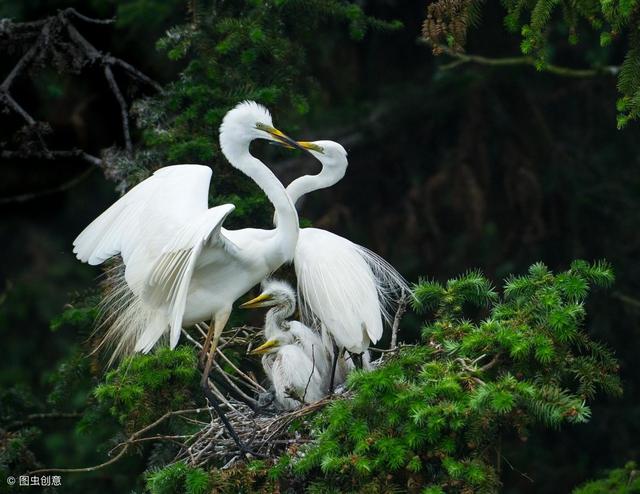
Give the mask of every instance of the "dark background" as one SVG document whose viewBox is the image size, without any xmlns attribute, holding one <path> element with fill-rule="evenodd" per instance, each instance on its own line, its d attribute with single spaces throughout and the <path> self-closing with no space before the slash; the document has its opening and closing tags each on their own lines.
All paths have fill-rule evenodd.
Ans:
<svg viewBox="0 0 640 494">
<path fill-rule="evenodd" d="M 571 79 L 540 73 L 529 67 L 495 68 L 467 65 L 447 70 L 418 39 L 427 2 L 380 0 L 364 2 L 366 12 L 384 19 L 401 19 L 403 30 L 368 34 L 361 43 L 343 36 L 324 37 L 309 61 L 311 75 L 322 89 L 323 102 L 304 117 L 294 117 L 300 138 L 331 138 L 346 143 L 350 160 L 349 172 L 337 186 L 312 195 L 304 204 L 303 215 L 314 223 L 369 247 L 393 263 L 412 283 L 421 276 L 443 280 L 472 268 L 481 268 L 498 286 L 507 274 L 521 272 L 538 259 L 555 269 L 565 269 L 574 258 L 607 259 L 613 264 L 618 279 L 612 290 L 593 293 L 588 307 L 590 332 L 619 355 L 625 392 L 621 399 L 597 399 L 590 424 L 532 434 L 527 442 L 506 444 L 505 492 L 564 492 L 607 469 L 640 457 L 640 371 L 635 361 L 640 350 L 638 280 L 640 181 L 638 158 L 640 145 L 637 123 L 618 132 L 615 117 L 616 86 L 614 77 Z M 99 271 L 76 261 L 70 243 L 84 226 L 119 196 L 100 170 L 78 161 L 4 160 L 0 162 L 0 335 L 3 351 L 0 367 L 0 388 L 31 388 L 36 399 L 43 399 L 52 390 L 51 371 L 86 337 L 67 327 L 52 333 L 48 323 L 68 304 L 93 290 Z M 103 79 L 89 70 L 76 78 L 45 71 L 21 82 L 16 95 L 33 115 L 53 123 L 60 148 L 78 146 L 94 154 L 121 141 L 118 109 Z M 187 16 L 182 2 L 121 2 L 116 27 L 87 27 L 82 32 L 102 49 L 123 58 L 164 84 L 179 73 L 180 64 L 169 61 L 153 47 L 165 29 Z M 73 424 L 63 421 L 49 426 L 33 448 L 43 465 L 78 466 L 102 461 L 91 438 L 72 433 Z M 467 51 L 495 56 L 517 55 L 518 39 L 504 31 L 500 6 L 487 5 L 481 26 L 471 31 Z M 116 14 L 116 3 L 104 0 L 77 2 L 0 0 L 0 16 L 31 21 L 73 4 L 84 14 L 105 17 Z M 585 48 L 571 49 L 560 44 L 557 55 L 566 66 L 582 66 L 589 55 Z M 127 466 L 93 475 L 108 492 L 106 477 L 121 476 L 127 486 Z M 91 476 L 65 476 L 70 489 L 85 489 Z M 285 183 L 301 173 L 299 168 L 273 166 Z M 407 339 L 418 333 L 418 318 L 405 319 Z M 0 57 L 0 79 L 7 73 L 16 58 Z M 11 119 L 0 114 L 1 140 L 8 136 Z M 62 191 L 51 191 L 77 179 L 77 183 Z M 612 50 L 613 64 L 623 56 Z"/>
</svg>

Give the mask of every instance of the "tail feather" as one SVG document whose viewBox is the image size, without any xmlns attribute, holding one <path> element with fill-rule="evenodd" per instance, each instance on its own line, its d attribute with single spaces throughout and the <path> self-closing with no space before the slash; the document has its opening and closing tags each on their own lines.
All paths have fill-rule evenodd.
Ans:
<svg viewBox="0 0 640 494">
<path fill-rule="evenodd" d="M 159 340 L 168 334 L 168 318 L 161 310 L 155 309 L 146 304 L 131 288 L 126 282 L 124 272 L 124 264 L 120 261 L 106 272 L 105 290 L 106 294 L 100 302 L 99 322 L 95 332 L 104 332 L 94 351 L 104 351 L 109 352 L 108 366 L 111 366 L 125 357 L 137 352 L 148 353 Z"/>
<path fill-rule="evenodd" d="M 413 296 L 411 289 L 404 277 L 389 263 L 379 255 L 360 245 L 354 244 L 359 254 L 368 264 L 374 275 L 378 297 L 383 318 L 387 324 L 392 325 L 395 313 L 402 298 L 406 300 Z"/>
</svg>

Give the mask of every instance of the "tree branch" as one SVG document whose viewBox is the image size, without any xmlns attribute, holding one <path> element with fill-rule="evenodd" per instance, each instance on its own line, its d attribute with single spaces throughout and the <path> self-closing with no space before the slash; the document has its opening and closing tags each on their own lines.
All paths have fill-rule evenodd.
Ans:
<svg viewBox="0 0 640 494">
<path fill-rule="evenodd" d="M 35 474 L 59 472 L 62 473 L 77 473 L 94 471 L 110 465 L 122 458 L 132 444 L 146 432 L 152 429 L 167 419 L 173 416 L 194 413 L 199 413 L 210 409 L 207 407 L 202 408 L 188 409 L 167 412 L 158 419 L 145 427 L 134 433 L 124 442 L 120 444 L 122 448 L 116 456 L 105 462 L 91 467 L 79 468 L 68 468 L 62 469 L 52 468 L 35 470 L 27 473 L 30 475 Z"/>
<path fill-rule="evenodd" d="M 38 420 L 59 419 L 65 419 L 78 418 L 82 416 L 82 413 L 78 412 L 50 412 L 46 413 L 36 413 L 27 415 L 23 420 L 14 422 L 7 427 L 12 428 L 17 428 L 33 422 Z"/>
<path fill-rule="evenodd" d="M 401 295 L 396 313 L 394 317 L 392 328 L 391 342 L 389 349 L 392 350 L 396 349 L 397 345 L 397 335 L 399 331 L 399 325 L 402 318 L 406 310 L 407 306 L 407 297 L 404 290 L 403 290 Z"/>
<path fill-rule="evenodd" d="M 78 150 L 62 151 L 50 151 L 39 128 L 37 120 L 28 113 L 9 92 L 16 79 L 26 71 L 35 61 L 48 56 L 48 52 L 57 48 L 69 51 L 69 45 L 73 46 L 72 54 L 74 67 L 97 63 L 102 66 L 105 78 L 119 105 L 124 143 L 127 154 L 131 156 L 133 151 L 128 112 L 128 106 L 114 75 L 112 67 L 120 67 L 130 78 L 148 85 L 161 92 L 161 86 L 140 71 L 121 59 L 100 51 L 83 36 L 70 21 L 75 18 L 88 23 L 102 25 L 112 24 L 114 19 L 95 19 L 82 15 L 71 7 L 60 11 L 57 15 L 49 17 L 40 21 L 14 24 L 8 20 L 3 21 L 3 30 L 9 33 L 19 32 L 17 43 L 21 41 L 35 39 L 27 51 L 20 58 L 0 85 L 0 103 L 19 115 L 27 124 L 42 145 L 41 149 L 28 149 L 24 151 L 0 151 L 0 158 L 34 158 L 51 159 L 73 157 L 78 157 L 94 165 L 101 165 L 103 160 Z"/>
<path fill-rule="evenodd" d="M 513 57 L 494 58 L 457 52 L 444 45 L 438 45 L 437 48 L 449 56 L 457 60 L 447 64 L 440 66 L 440 70 L 449 70 L 466 63 L 472 63 L 489 66 L 515 66 L 522 65 L 536 67 L 536 60 L 532 57 L 527 56 Z M 617 75 L 620 70 L 620 66 L 608 66 L 584 69 L 579 69 L 549 64 L 545 64 L 542 70 L 560 76 L 578 78 L 588 78 L 605 75 Z M 422 42 L 431 45 L 427 40 L 421 39 Z"/>
</svg>

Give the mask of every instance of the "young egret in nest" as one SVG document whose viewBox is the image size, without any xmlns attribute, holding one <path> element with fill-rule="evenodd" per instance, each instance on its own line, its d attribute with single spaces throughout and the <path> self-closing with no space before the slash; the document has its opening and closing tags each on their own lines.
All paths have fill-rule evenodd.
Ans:
<svg viewBox="0 0 640 494">
<path fill-rule="evenodd" d="M 342 237 L 322 229 L 306 228 L 300 230 L 294 257 L 295 270 L 298 281 L 298 292 L 303 320 L 312 326 L 319 322 L 324 336 L 328 331 L 340 352 L 334 352 L 333 368 L 338 363 L 339 353 L 344 349 L 355 355 L 365 354 L 363 359 L 366 367 L 368 360 L 367 349 L 371 343 L 376 344 L 383 334 L 383 322 L 392 323 L 395 306 L 402 296 L 410 296 L 411 291 L 403 277 L 386 261 L 371 251 Z M 348 165 L 347 152 L 339 143 L 326 141 L 298 142 L 321 162 L 322 168 L 319 174 L 302 176 L 292 182 L 286 190 L 294 204 L 307 193 L 334 185 L 344 177 Z M 281 220 L 276 215 L 276 224 Z"/>
<path fill-rule="evenodd" d="M 162 168 L 132 189 L 90 224 L 74 241 L 74 251 L 80 260 L 96 265 L 117 254 L 121 254 L 125 267 L 124 280 L 129 290 L 123 297 L 127 302 L 114 301 L 115 320 L 107 333 L 106 341 L 115 345 L 115 354 L 133 351 L 148 352 L 163 335 L 168 334 L 171 348 L 177 345 L 182 328 L 203 320 L 211 320 L 202 355 L 207 356 L 202 383 L 206 384 L 217 341 L 229 317 L 234 301 L 276 269 L 293 258 L 298 235 L 298 218 L 295 208 L 281 183 L 262 162 L 249 153 L 249 144 L 256 139 L 264 139 L 299 147 L 296 143 L 274 127 L 269 110 L 253 102 L 243 102 L 227 113 L 220 128 L 220 145 L 223 153 L 232 165 L 254 180 L 273 204 L 281 221 L 274 230 L 255 229 L 227 230 L 222 227 L 224 220 L 236 208 L 232 203 L 208 208 L 208 191 L 212 172 L 209 167 L 197 165 L 178 165 Z M 118 314 L 119 302 L 124 309 Z"/>
<path fill-rule="evenodd" d="M 291 410 L 299 407 L 301 403 L 311 403 L 322 399 L 327 393 L 330 368 L 329 360 L 322 341 L 317 332 L 297 321 L 286 321 L 295 312 L 296 300 L 295 292 L 289 284 L 282 281 L 267 279 L 262 284 L 262 294 L 239 307 L 253 309 L 263 307 L 273 307 L 266 313 L 264 332 L 266 342 L 251 352 L 251 354 L 262 355 L 262 365 L 273 386 L 277 403 L 285 410 Z"/>
</svg>

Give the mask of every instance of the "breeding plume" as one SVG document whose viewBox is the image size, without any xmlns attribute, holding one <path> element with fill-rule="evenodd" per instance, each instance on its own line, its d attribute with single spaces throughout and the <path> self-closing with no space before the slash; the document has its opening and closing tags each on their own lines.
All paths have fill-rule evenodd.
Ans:
<svg viewBox="0 0 640 494">
<path fill-rule="evenodd" d="M 328 332 L 333 338 L 338 347 L 359 355 L 366 351 L 370 343 L 374 344 L 382 337 L 384 320 L 391 324 L 393 313 L 393 307 L 402 294 L 410 295 L 410 290 L 406 282 L 398 272 L 382 258 L 369 250 L 346 239 L 325 230 L 314 228 L 305 228 L 300 230 L 294 257 L 295 269 L 298 281 L 298 293 L 304 322 L 314 325 L 309 321 L 319 322 L 324 333 Z M 321 172 L 316 175 L 305 175 L 293 181 L 286 190 L 294 204 L 307 193 L 334 185 L 344 177 L 348 164 L 347 153 L 341 145 L 332 141 L 298 142 L 322 164 Z M 278 214 L 277 223 L 281 220 Z"/>
<path fill-rule="evenodd" d="M 296 300 L 295 293 L 289 284 L 281 281 L 268 279 L 263 282 L 261 295 L 241 305 L 242 308 L 273 307 L 266 313 L 264 331 L 266 342 L 251 352 L 252 354 L 263 355 L 262 364 L 266 374 L 273 386 L 277 403 L 283 408 L 289 410 L 299 407 L 301 403 L 310 403 L 320 400 L 327 394 L 330 371 L 329 357 L 317 332 L 297 321 L 286 321 L 295 312 Z"/>
<path fill-rule="evenodd" d="M 281 183 L 263 163 L 249 153 L 249 144 L 255 139 L 267 139 L 297 147 L 296 143 L 273 127 L 271 115 L 265 108 L 253 102 L 243 102 L 227 113 L 220 128 L 220 144 L 222 151 L 231 164 L 254 180 L 273 204 L 280 220 L 276 228 L 268 230 L 258 229 L 227 230 L 222 227 L 224 220 L 235 208 L 231 203 L 208 209 L 208 196 L 211 168 L 198 165 L 179 165 L 162 168 L 130 191 L 90 224 L 74 241 L 74 251 L 79 259 L 90 264 L 99 264 L 120 253 L 126 267 L 124 277 L 127 287 L 123 309 L 119 314 L 116 297 L 115 318 L 106 340 L 114 343 L 116 354 L 132 350 L 148 352 L 164 334 L 169 333 L 170 347 L 176 347 L 182 328 L 202 320 L 212 320 L 203 351 L 205 356 L 213 340 L 202 378 L 206 380 L 218 339 L 229 317 L 234 301 L 276 269 L 293 258 L 298 235 L 298 218 L 294 206 Z"/>
</svg>

